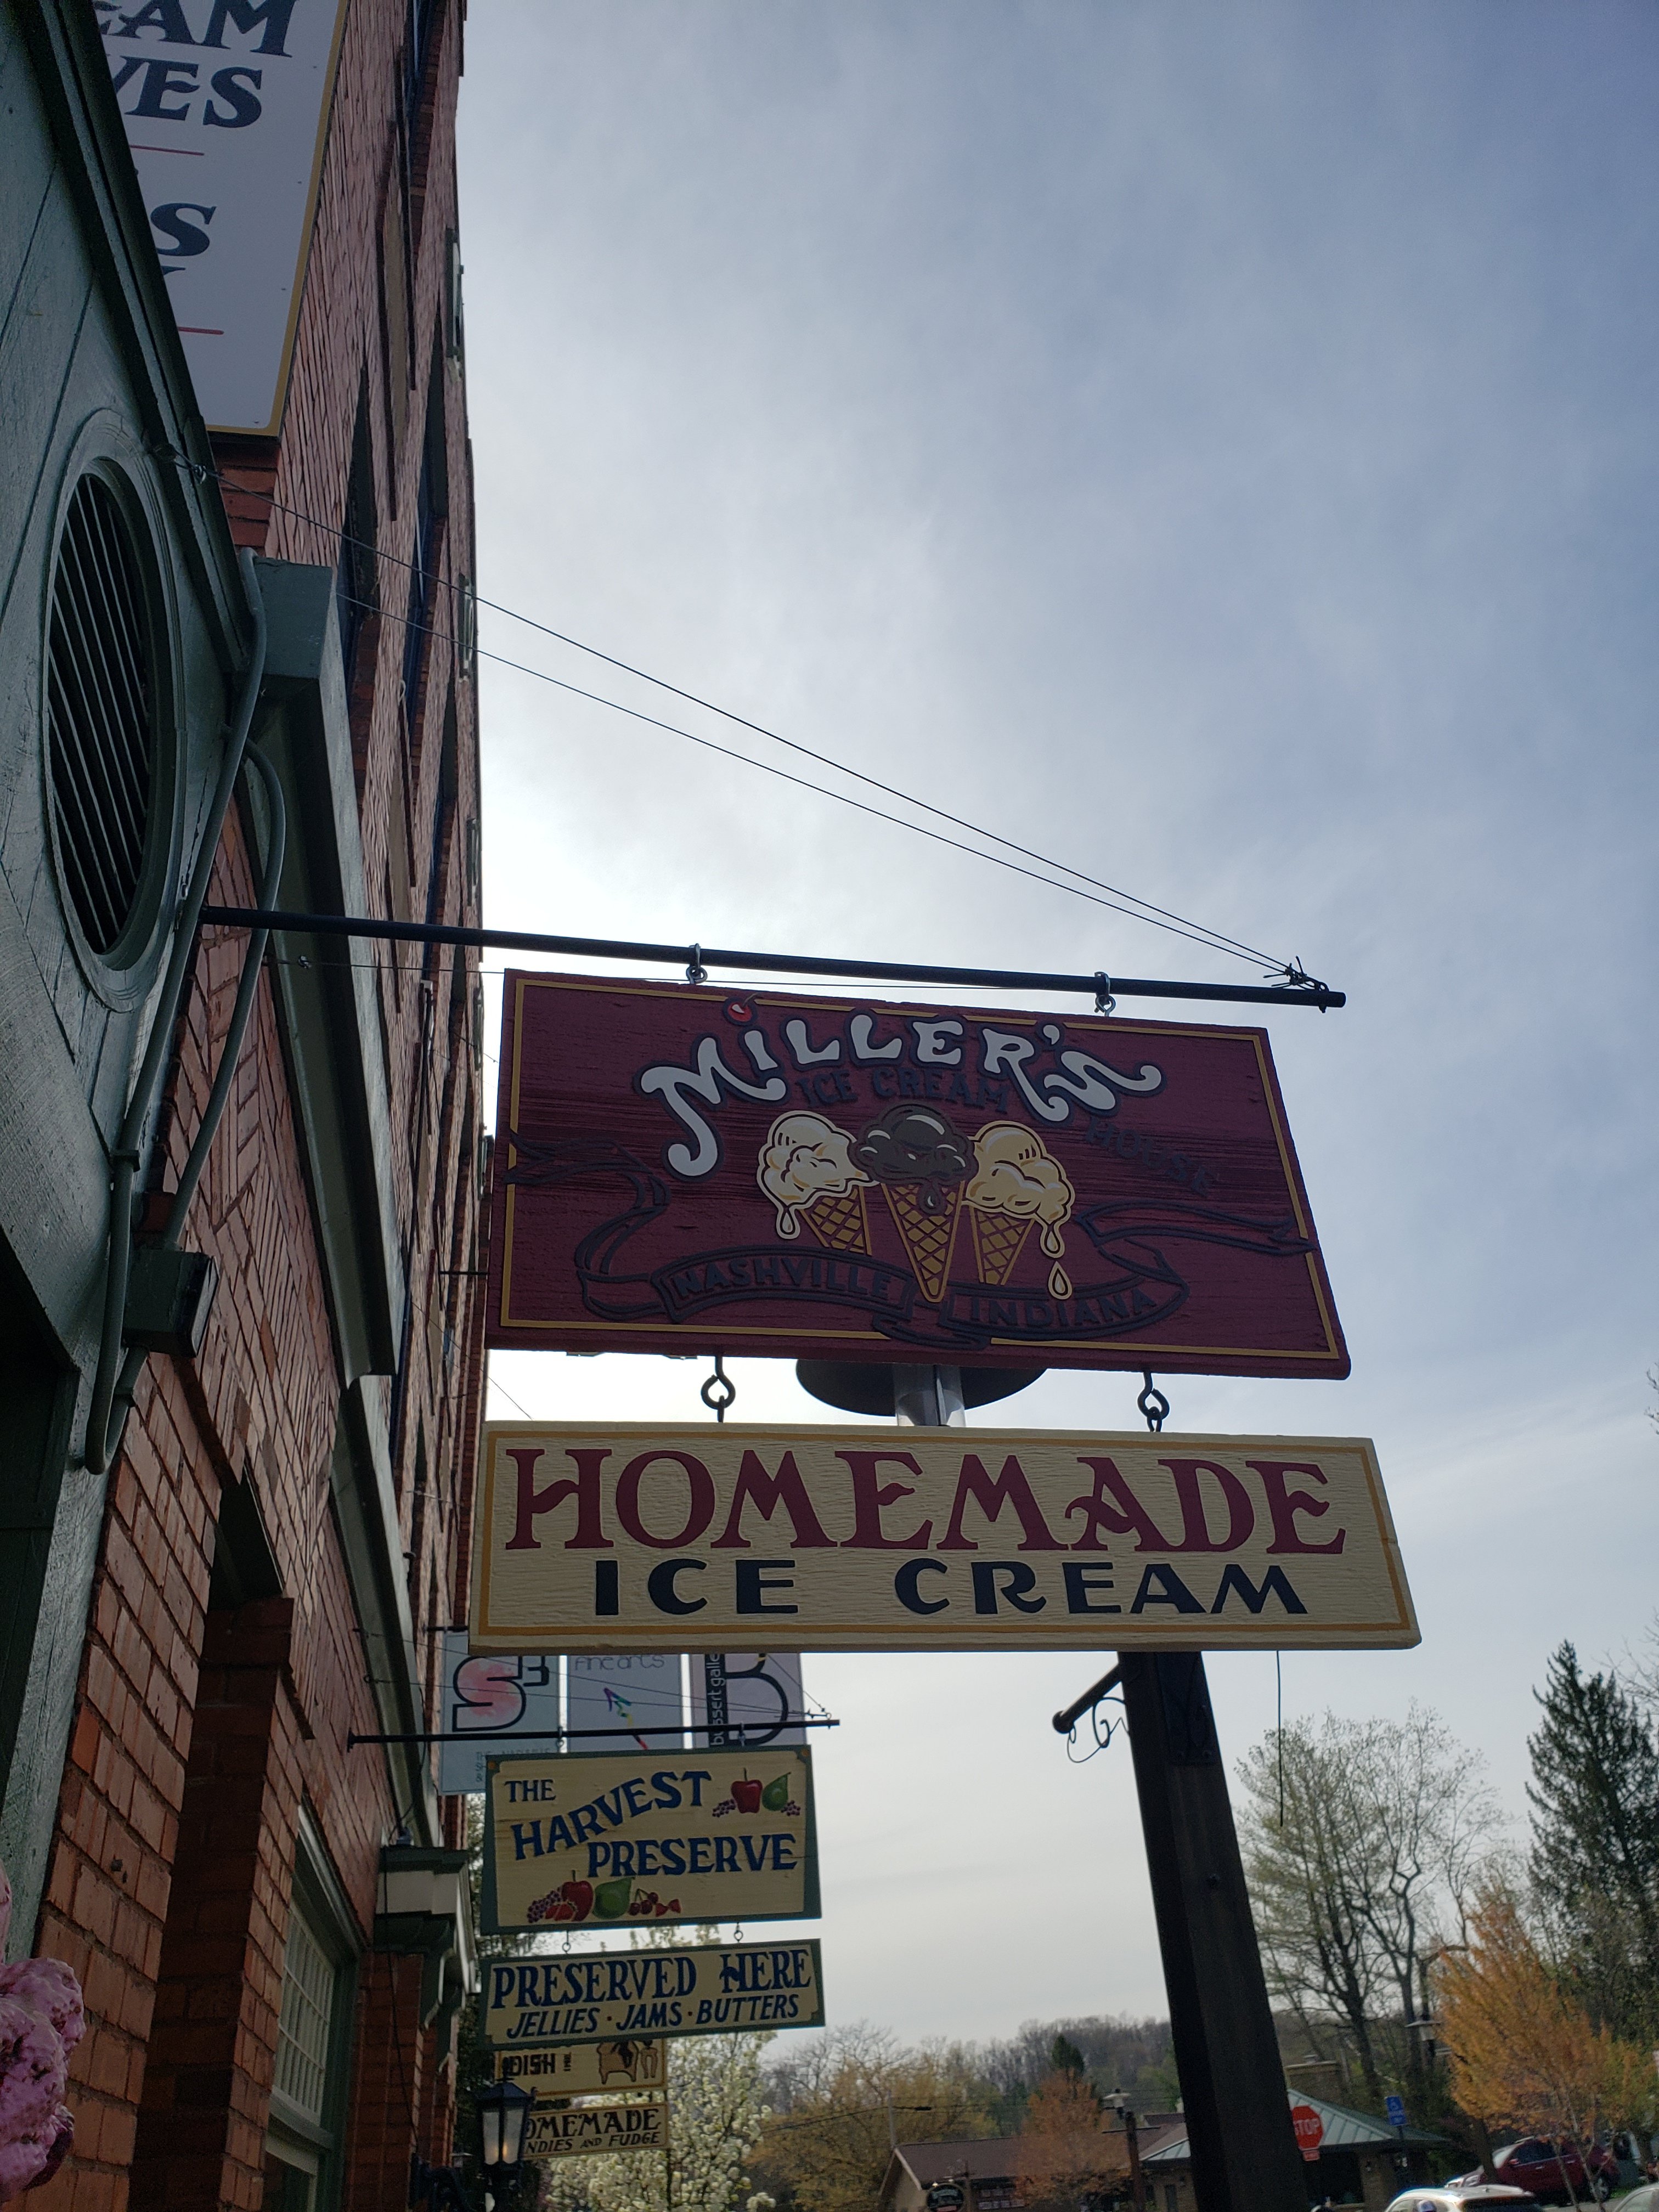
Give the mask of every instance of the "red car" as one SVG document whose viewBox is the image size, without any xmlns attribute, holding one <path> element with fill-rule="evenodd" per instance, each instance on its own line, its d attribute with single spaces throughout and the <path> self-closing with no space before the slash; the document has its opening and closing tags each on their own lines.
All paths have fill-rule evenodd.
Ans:
<svg viewBox="0 0 1659 2212">
<path fill-rule="evenodd" d="M 1563 2205 L 1605 2202 L 1617 2182 L 1617 2165 L 1609 2153 L 1595 2146 L 1584 2152 L 1571 2143 L 1563 2148 L 1541 2138 L 1528 2136 L 1495 2153 L 1494 2171 L 1500 2182 L 1526 2188 L 1541 2201 Z"/>
</svg>

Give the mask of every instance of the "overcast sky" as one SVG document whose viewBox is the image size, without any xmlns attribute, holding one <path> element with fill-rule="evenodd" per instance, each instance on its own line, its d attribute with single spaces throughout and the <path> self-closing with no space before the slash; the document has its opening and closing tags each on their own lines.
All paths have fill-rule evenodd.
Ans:
<svg viewBox="0 0 1659 2212">
<path fill-rule="evenodd" d="M 1344 1384 L 1176 1379 L 1172 1426 L 1376 1437 L 1425 1632 L 1417 1651 L 1286 1658 L 1285 1715 L 1396 1713 L 1423 1699 L 1486 1759 L 1521 1833 L 1530 1690 L 1563 1636 L 1598 1662 L 1640 1641 L 1659 1604 L 1656 1483 L 1654 890 L 1659 15 L 1620 0 L 1250 6 L 990 0 L 493 0 L 471 10 L 462 108 L 463 226 L 482 590 L 559 629 L 1316 973 L 1351 994 L 1346 1011 L 1271 1017 L 1273 1049 L 1354 1362 Z M 1030 2016 L 1164 2008 L 1127 1751 L 1073 1767 L 1047 1717 L 1099 1670 L 1074 1656 L 816 1658 L 807 1686 L 845 1724 L 818 1741 L 830 2011 L 920 2034 L 998 2035 Z M 500 926 L 906 960 L 1251 980 L 1251 971 L 487 665 L 483 675 L 487 918 Z M 696 1369 L 655 1360 L 497 1355 L 504 1390 L 532 1413 L 702 1418 Z M 486 614 L 483 645 L 717 738 L 733 732 L 536 634 Z M 1036 1425 L 1131 1426 L 1138 1378 L 1053 1375 L 1001 1412 Z M 1224 1655 L 1209 1664 L 1225 1747 L 1236 1757 L 1274 1720 L 1272 1660 Z M 818 1418 L 784 1363 L 743 1362 L 736 1418 Z"/>
</svg>

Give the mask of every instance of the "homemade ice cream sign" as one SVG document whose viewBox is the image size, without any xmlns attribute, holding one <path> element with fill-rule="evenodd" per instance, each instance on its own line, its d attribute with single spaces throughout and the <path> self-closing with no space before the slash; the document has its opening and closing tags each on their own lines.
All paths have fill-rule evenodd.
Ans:
<svg viewBox="0 0 1659 2212">
<path fill-rule="evenodd" d="M 1261 1030 L 714 990 L 509 971 L 506 988 L 487 1340 L 501 1347 L 743 1352 L 851 1360 L 1062 1365 L 1342 1377 L 1349 1364 Z"/>
<path fill-rule="evenodd" d="M 724 2034 L 744 2029 L 817 2027 L 824 2023 L 820 1944 L 812 1940 L 568 1954 L 549 1954 L 483 1964 L 481 1991 L 484 2039 L 501 2051 L 643 2036 Z"/>
<path fill-rule="evenodd" d="M 470 1635 L 474 1651 L 726 1650 L 746 1640 L 781 1650 L 1323 1647 L 1410 1646 L 1419 1639 L 1373 1447 L 1367 1440 L 942 1429 L 873 1432 L 868 1426 L 492 1425 L 486 1430 Z M 750 1785 L 782 1770 L 782 1751 L 745 1755 Z M 728 1788 L 745 1754 L 700 1753 Z M 682 1893 L 689 1917 L 721 1917 Z M 546 1771 L 562 1776 L 580 1761 L 551 1759 Z"/>
<path fill-rule="evenodd" d="M 819 1903 L 811 1756 L 805 1748 L 775 1747 L 759 1752 L 723 1750 L 490 1759 L 488 1763 L 480 1923 L 485 1933 L 621 1927 L 817 1917 Z"/>
</svg>

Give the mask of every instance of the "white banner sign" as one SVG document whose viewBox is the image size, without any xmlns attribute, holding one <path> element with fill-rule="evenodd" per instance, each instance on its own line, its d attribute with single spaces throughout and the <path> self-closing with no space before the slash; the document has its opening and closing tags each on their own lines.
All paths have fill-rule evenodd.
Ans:
<svg viewBox="0 0 1659 2212">
<path fill-rule="evenodd" d="M 301 287 L 312 226 L 345 0 L 94 0 L 143 194 L 204 417 L 212 428 L 275 435 L 280 422 Z"/>
<path fill-rule="evenodd" d="M 681 1659 L 678 1651 L 629 1655 L 587 1654 L 571 1656 L 567 1669 L 567 1727 L 572 1732 L 568 1748 L 574 1753 L 677 1748 L 684 1721 Z"/>
<path fill-rule="evenodd" d="M 558 1658 L 552 1655 L 469 1656 L 467 1632 L 461 1630 L 447 1632 L 443 1640 L 443 1686 L 439 1726 L 446 1736 L 477 1736 L 477 1742 L 449 1741 L 441 1742 L 438 1786 L 441 1794 L 477 1794 L 485 1790 L 485 1756 L 514 1748 L 514 1736 L 526 1752 L 557 1752 L 559 1723 Z"/>
<path fill-rule="evenodd" d="M 781 1744 L 803 1745 L 808 1741 L 804 1728 L 790 1724 L 804 1714 L 801 1657 L 798 1653 L 728 1652 L 692 1656 L 690 1665 L 691 1717 L 698 1731 L 693 1741 L 699 1746 Z"/>
</svg>

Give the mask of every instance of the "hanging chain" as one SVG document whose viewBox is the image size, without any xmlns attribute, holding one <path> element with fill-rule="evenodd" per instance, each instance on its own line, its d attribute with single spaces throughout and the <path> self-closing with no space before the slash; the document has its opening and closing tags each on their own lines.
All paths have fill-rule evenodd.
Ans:
<svg viewBox="0 0 1659 2212">
<path fill-rule="evenodd" d="M 701 985 L 708 980 L 708 971 L 703 963 L 701 945 L 694 942 L 690 947 L 690 959 L 686 969 L 686 981 L 694 985 Z"/>
<path fill-rule="evenodd" d="M 1109 1015 L 1115 1011 L 1117 1002 L 1112 994 L 1109 975 L 1104 971 L 1095 971 L 1096 991 L 1095 1000 L 1095 1012 L 1103 1015 Z"/>
<path fill-rule="evenodd" d="M 714 1413 L 717 1424 L 722 1424 L 727 1410 L 734 1401 L 737 1393 L 735 1383 L 724 1371 L 722 1354 L 715 1353 L 714 1373 L 704 1381 L 699 1394 L 702 1402 Z"/>
<path fill-rule="evenodd" d="M 1143 1389 L 1136 1401 L 1138 1409 L 1145 1419 L 1149 1431 L 1155 1435 L 1160 1434 L 1170 1412 L 1170 1401 L 1156 1386 L 1151 1370 L 1143 1370 Z"/>
</svg>

